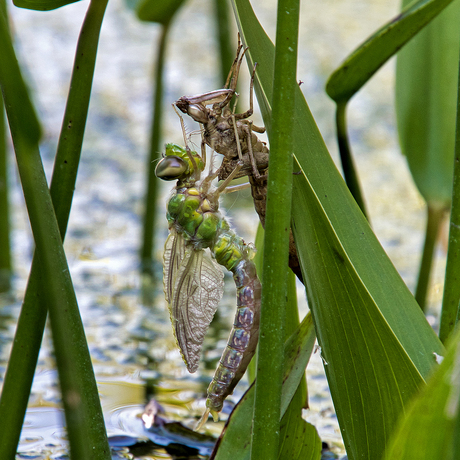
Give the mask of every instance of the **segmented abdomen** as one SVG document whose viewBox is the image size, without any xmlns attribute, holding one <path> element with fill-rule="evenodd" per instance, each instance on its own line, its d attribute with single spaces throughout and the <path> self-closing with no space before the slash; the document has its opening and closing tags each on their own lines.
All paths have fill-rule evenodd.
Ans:
<svg viewBox="0 0 460 460">
<path fill-rule="evenodd" d="M 261 297 L 261 284 L 257 276 L 255 264 L 251 259 L 254 251 L 248 246 L 244 244 L 243 240 L 235 235 L 231 235 L 237 240 L 230 244 L 224 249 L 220 248 L 221 252 L 225 253 L 228 263 L 227 268 L 232 271 L 237 290 L 237 310 L 232 330 L 213 379 L 208 388 L 208 394 L 206 405 L 213 415 L 222 410 L 223 402 L 228 395 L 232 394 L 233 390 L 244 374 L 249 363 L 254 355 L 258 341 Z M 239 261 L 235 261 L 236 254 L 241 254 Z"/>
</svg>

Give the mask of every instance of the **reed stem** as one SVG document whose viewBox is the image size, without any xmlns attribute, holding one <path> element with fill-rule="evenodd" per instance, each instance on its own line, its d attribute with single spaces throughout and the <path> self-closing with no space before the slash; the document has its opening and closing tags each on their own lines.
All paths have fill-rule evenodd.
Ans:
<svg viewBox="0 0 460 460">
<path fill-rule="evenodd" d="M 299 8 L 299 0 L 279 0 L 278 8 L 274 76 L 272 127 L 270 139 L 270 167 L 268 181 L 262 283 L 263 287 L 259 347 L 255 388 L 254 418 L 251 451 L 251 459 L 274 460 L 278 458 L 280 427 L 282 378 L 283 372 L 286 311 L 283 307 L 286 301 L 288 264 L 288 253 L 291 213 L 293 128 L 291 116 L 294 111 L 296 78 Z"/>
<path fill-rule="evenodd" d="M 147 165 L 147 189 L 145 197 L 145 211 L 143 225 L 143 232 L 141 252 L 141 262 L 142 272 L 153 277 L 153 252 L 155 243 L 154 238 L 154 233 L 156 218 L 158 191 L 158 180 L 155 175 L 155 169 L 157 161 L 160 156 L 160 144 L 162 127 L 163 113 L 162 100 L 163 102 L 163 79 L 167 38 L 170 28 L 171 21 L 169 21 L 162 26 L 162 31 L 158 48 L 157 60 L 155 70 L 155 86 L 151 129 L 150 144 L 150 150 Z"/>
</svg>

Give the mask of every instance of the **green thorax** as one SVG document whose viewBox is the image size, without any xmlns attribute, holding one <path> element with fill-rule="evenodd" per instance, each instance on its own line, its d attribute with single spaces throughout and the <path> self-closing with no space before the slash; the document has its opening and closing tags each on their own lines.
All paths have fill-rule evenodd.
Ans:
<svg viewBox="0 0 460 460">
<path fill-rule="evenodd" d="M 167 204 L 167 217 L 170 227 L 174 227 L 178 233 L 182 234 L 196 249 L 209 248 L 217 262 L 231 271 L 235 271 L 239 262 L 244 259 L 252 259 L 254 252 L 252 248 L 244 243 L 243 239 L 235 233 L 218 209 L 218 195 L 210 190 L 210 181 L 206 179 L 199 180 L 204 167 L 204 162 L 197 153 L 183 148 L 175 144 L 167 144 L 164 160 L 167 166 L 168 158 L 179 168 L 173 170 L 168 167 L 161 168 L 157 175 L 166 180 L 178 180 L 174 193 Z M 178 165 L 171 160 L 177 156 L 184 165 Z"/>
<path fill-rule="evenodd" d="M 230 227 L 228 222 L 216 208 L 212 209 L 207 194 L 202 196 L 197 188 L 184 188 L 177 190 L 168 203 L 167 210 L 167 216 L 170 227 L 174 226 L 178 233 L 182 233 L 186 239 L 192 243 L 196 249 L 209 248 L 219 264 L 233 272 L 240 260 L 253 258 L 254 253 L 251 247 L 245 244 L 242 238 L 237 235 Z"/>
<path fill-rule="evenodd" d="M 217 236 L 221 231 L 225 231 L 228 225 L 218 209 L 218 203 L 216 199 L 211 203 L 207 194 L 203 194 L 198 187 L 182 187 L 176 189 L 176 192 L 170 199 L 167 206 L 167 217 L 170 227 L 174 226 L 179 233 L 183 233 L 185 238 L 191 241 L 198 247 L 212 247 Z"/>
</svg>

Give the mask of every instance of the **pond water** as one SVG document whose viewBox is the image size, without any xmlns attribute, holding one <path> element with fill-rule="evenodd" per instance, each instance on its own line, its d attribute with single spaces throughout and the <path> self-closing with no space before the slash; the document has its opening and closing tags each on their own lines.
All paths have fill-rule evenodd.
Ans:
<svg viewBox="0 0 460 460">
<path fill-rule="evenodd" d="M 226 294 L 204 343 L 203 361 L 197 374 L 188 374 L 174 342 L 161 285 L 161 258 L 167 227 L 163 206 L 158 210 L 159 218 L 155 256 L 157 284 L 151 287 L 139 274 L 139 251 L 151 102 L 151 69 L 159 33 L 158 26 L 138 22 L 121 0 L 110 0 L 102 31 L 91 105 L 80 168 L 65 247 L 97 377 L 108 433 L 119 447 L 142 440 L 134 448 L 116 447 L 113 458 L 164 459 L 187 455 L 163 447 L 171 443 L 188 445 L 194 458 L 205 458 L 213 447 L 210 439 L 194 438 L 171 422 L 160 430 L 147 430 L 142 417 L 145 404 L 153 397 L 162 408 L 161 418 L 191 427 L 204 408 L 204 394 L 225 343 L 234 315 L 235 293 L 230 276 L 226 276 Z M 350 133 L 374 230 L 409 287 L 413 289 L 423 234 L 425 208 L 412 183 L 404 160 L 398 152 L 392 101 L 393 65 L 390 61 L 352 102 L 349 112 Z M 323 91 L 327 76 L 353 48 L 383 22 L 396 13 L 399 2 L 378 0 L 373 2 L 325 0 L 318 9 L 304 3 L 302 11 L 298 77 L 333 158 L 337 156 L 333 126 L 334 106 Z M 18 53 L 26 71 L 46 134 L 41 149 L 46 172 L 50 175 L 68 87 L 75 45 L 88 3 L 76 3 L 47 14 L 10 8 Z M 219 88 L 210 1 L 192 0 L 181 11 L 173 28 L 168 51 L 165 102 L 164 141 L 181 142 L 180 125 L 169 104 L 181 96 Z M 68 458 L 50 335 L 47 331 L 44 338 L 17 458 Z M 0 377 L 3 377 L 30 266 L 33 244 L 15 167 L 11 164 L 13 246 L 15 271 L 13 292 L 0 297 Z M 315 353 L 307 370 L 310 408 L 304 417 L 318 428 L 321 437 L 338 458 L 345 454 L 320 357 Z M 238 232 L 248 241 L 253 241 L 258 223 L 247 191 L 225 198 L 224 205 Z M 275 1 L 256 3 L 255 10 L 270 36 L 274 39 Z M 440 251 L 429 305 L 435 315 L 439 305 L 444 255 Z M 223 419 L 248 386 L 243 379 L 225 407 Z M 218 436 L 224 423 L 207 423 L 206 433 Z M 298 287 L 302 316 L 308 311 L 302 286 Z M 165 202 L 171 185 L 163 185 L 161 201 Z M 243 87 L 241 101 L 247 101 L 247 87 Z M 246 69 L 240 81 L 249 81 Z M 254 122 L 262 124 L 256 112 Z"/>
</svg>

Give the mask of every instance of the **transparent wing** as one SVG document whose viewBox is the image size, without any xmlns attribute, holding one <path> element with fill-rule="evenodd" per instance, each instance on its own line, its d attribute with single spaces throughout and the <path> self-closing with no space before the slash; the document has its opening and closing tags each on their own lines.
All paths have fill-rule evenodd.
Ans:
<svg viewBox="0 0 460 460">
<path fill-rule="evenodd" d="M 178 234 L 174 228 L 171 228 L 170 233 L 165 243 L 163 271 L 164 276 L 163 279 L 164 289 L 166 301 L 170 304 L 173 294 L 173 287 L 174 273 L 176 273 L 180 264 L 184 257 L 185 251 L 185 241 L 182 235 Z"/>
<path fill-rule="evenodd" d="M 191 247 L 187 247 L 186 242 L 182 235 L 172 229 L 165 246 L 164 285 L 174 332 L 184 360 L 190 373 L 195 372 L 198 366 L 201 349 L 205 335 L 223 294 L 223 273 L 220 267 L 205 250 L 196 250 Z"/>
</svg>

